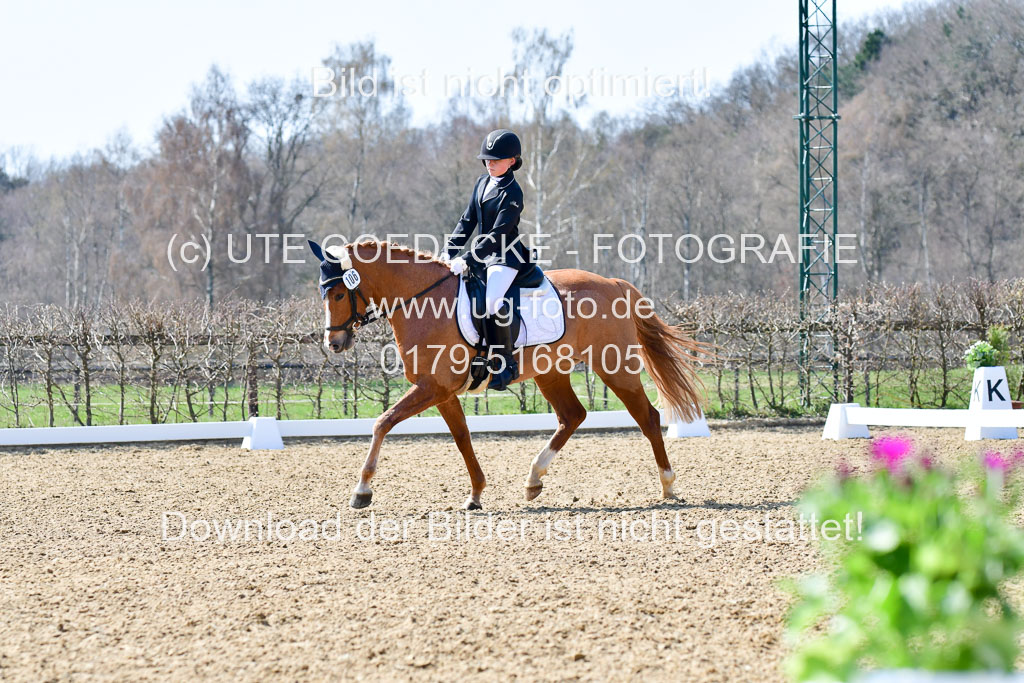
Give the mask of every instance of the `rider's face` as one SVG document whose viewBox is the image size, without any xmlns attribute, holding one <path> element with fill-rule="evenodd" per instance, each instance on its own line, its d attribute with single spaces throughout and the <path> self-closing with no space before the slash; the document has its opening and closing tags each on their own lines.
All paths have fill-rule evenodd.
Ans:
<svg viewBox="0 0 1024 683">
<path fill-rule="evenodd" d="M 513 164 L 514 162 L 514 158 L 505 158 L 507 159 L 493 160 L 485 160 L 485 165 L 490 176 L 495 177 L 504 175 Z"/>
</svg>

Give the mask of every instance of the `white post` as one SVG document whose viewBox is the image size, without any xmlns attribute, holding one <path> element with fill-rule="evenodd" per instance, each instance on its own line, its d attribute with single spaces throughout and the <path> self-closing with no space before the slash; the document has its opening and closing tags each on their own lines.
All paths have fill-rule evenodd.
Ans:
<svg viewBox="0 0 1024 683">
<path fill-rule="evenodd" d="M 830 407 L 829 412 L 823 432 L 822 438 L 835 440 L 851 438 L 870 438 L 870 434 L 867 426 L 862 424 L 850 424 L 847 412 L 847 407 L 859 407 L 858 403 L 839 404 L 833 403 Z"/>
<path fill-rule="evenodd" d="M 978 367 L 974 373 L 969 411 L 1000 410 L 1012 410 L 1008 383 L 1004 367 Z M 1017 429 L 1013 427 L 983 427 L 976 425 L 968 425 L 965 432 L 965 440 L 996 439 L 1018 439 Z"/>
<path fill-rule="evenodd" d="M 284 448 L 283 442 L 276 419 L 272 417 L 252 417 L 248 419 L 252 427 L 252 435 L 244 437 L 241 447 L 248 450 L 278 450 Z"/>
<path fill-rule="evenodd" d="M 668 428 L 666 436 L 670 438 L 697 437 L 710 437 L 710 431 L 704 414 L 698 409 L 699 415 L 691 422 L 686 422 L 679 418 L 668 424 Z"/>
</svg>

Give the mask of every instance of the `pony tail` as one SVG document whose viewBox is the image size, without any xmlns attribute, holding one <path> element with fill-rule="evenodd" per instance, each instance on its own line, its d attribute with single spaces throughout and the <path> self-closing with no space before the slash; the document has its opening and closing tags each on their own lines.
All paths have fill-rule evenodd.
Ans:
<svg viewBox="0 0 1024 683">
<path fill-rule="evenodd" d="M 699 355 L 709 355 L 709 346 L 697 341 L 683 327 L 669 325 L 652 311 L 642 316 L 636 308 L 643 296 L 635 286 L 623 280 L 616 280 L 630 304 L 630 312 L 641 348 L 640 353 L 646 369 L 657 389 L 660 406 L 666 410 L 668 422 L 678 419 L 689 422 L 700 417 L 705 400 L 704 395 L 705 387 L 695 371 Z"/>
</svg>

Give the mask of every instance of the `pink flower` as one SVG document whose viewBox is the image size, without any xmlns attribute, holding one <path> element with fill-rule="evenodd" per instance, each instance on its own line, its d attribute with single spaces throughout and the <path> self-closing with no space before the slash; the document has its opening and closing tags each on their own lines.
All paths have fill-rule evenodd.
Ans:
<svg viewBox="0 0 1024 683">
<path fill-rule="evenodd" d="M 837 463 L 836 472 L 840 481 L 845 481 L 851 478 L 855 471 L 855 469 L 845 460 L 841 460 Z"/>
<path fill-rule="evenodd" d="M 910 439 L 903 437 L 883 437 L 873 440 L 871 446 L 872 454 L 875 460 L 882 462 L 890 473 L 896 473 L 901 469 L 902 463 L 908 456 L 912 447 L 912 443 Z"/>
<path fill-rule="evenodd" d="M 983 456 L 983 463 L 986 468 L 990 470 L 997 470 L 1001 472 L 1006 472 L 1012 467 L 1013 463 L 1009 460 L 1003 457 L 1001 453 L 994 451 L 986 451 Z"/>
</svg>

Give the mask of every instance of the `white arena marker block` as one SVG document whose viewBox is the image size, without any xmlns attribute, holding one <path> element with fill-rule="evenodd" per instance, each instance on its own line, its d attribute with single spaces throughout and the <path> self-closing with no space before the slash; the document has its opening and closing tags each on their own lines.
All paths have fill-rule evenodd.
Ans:
<svg viewBox="0 0 1024 683">
<path fill-rule="evenodd" d="M 697 437 L 710 437 L 710 431 L 704 414 L 701 412 L 693 422 L 687 422 L 678 417 L 675 421 L 669 423 L 666 436 L 670 438 Z"/>
<path fill-rule="evenodd" d="M 870 438 L 870 433 L 866 424 L 850 424 L 847 413 L 847 407 L 859 407 L 858 403 L 839 404 L 833 403 L 830 407 L 822 437 L 824 439 Z"/>
<path fill-rule="evenodd" d="M 276 450 L 283 449 L 284 445 L 276 419 L 272 417 L 252 417 L 248 419 L 252 427 L 252 435 L 244 437 L 241 447 L 248 450 Z"/>
<path fill-rule="evenodd" d="M 1003 410 L 1011 410 L 1012 406 L 1007 378 L 1004 367 L 980 367 L 975 370 L 973 380 L 971 398 L 969 408 L 972 414 L 976 411 Z M 965 429 L 965 440 L 996 439 L 1018 439 L 1017 429 L 1013 427 L 985 427 L 972 424 Z"/>
</svg>

